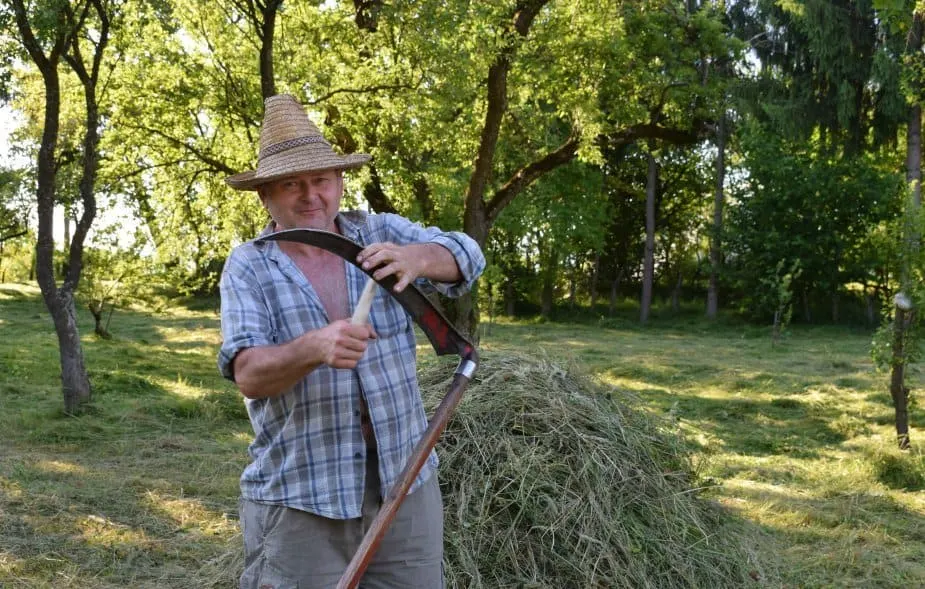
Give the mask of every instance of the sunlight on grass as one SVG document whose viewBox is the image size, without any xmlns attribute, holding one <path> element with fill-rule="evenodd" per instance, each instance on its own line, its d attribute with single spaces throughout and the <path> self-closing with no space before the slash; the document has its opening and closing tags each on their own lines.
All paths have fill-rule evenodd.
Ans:
<svg viewBox="0 0 925 589">
<path fill-rule="evenodd" d="M 44 472 L 51 473 L 81 475 L 86 474 L 86 469 L 78 464 L 64 462 L 56 460 L 41 460 L 36 463 L 36 469 Z"/>
<path fill-rule="evenodd" d="M 0 477 L 0 492 L 2 492 L 2 497 L 0 497 L 0 508 L 3 504 L 2 501 L 4 500 L 8 502 L 21 500 L 24 496 L 24 492 L 22 486 L 17 482 L 4 477 Z M 2 509 L 0 509 L 0 514 L 2 514 Z"/>
<path fill-rule="evenodd" d="M 641 393 L 647 390 L 656 390 L 661 391 L 665 388 L 645 382 L 633 379 L 619 377 L 608 374 L 599 376 L 598 380 L 614 387 L 628 389 Z"/>
<path fill-rule="evenodd" d="M 74 526 L 79 530 L 82 540 L 90 545 L 119 548 L 131 546 L 139 548 L 149 545 L 152 541 L 144 532 L 108 518 L 96 515 L 88 515 L 77 519 Z"/>
<path fill-rule="evenodd" d="M 230 533 L 236 530 L 236 523 L 224 515 L 204 506 L 200 500 L 192 498 L 169 496 L 157 491 L 149 491 L 144 494 L 146 503 L 154 510 L 168 517 L 182 530 L 193 530 L 206 535 L 218 535 Z"/>
<path fill-rule="evenodd" d="M 175 395 L 186 398 L 201 398 L 214 390 L 204 387 L 202 383 L 195 385 L 191 383 L 182 375 L 178 374 L 175 379 L 151 378 L 152 383 L 163 388 L 166 391 Z"/>
</svg>

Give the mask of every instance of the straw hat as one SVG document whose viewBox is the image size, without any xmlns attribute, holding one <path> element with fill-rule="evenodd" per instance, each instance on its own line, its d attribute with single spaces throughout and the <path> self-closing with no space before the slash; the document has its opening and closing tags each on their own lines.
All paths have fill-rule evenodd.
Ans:
<svg viewBox="0 0 925 589">
<path fill-rule="evenodd" d="M 293 96 L 284 94 L 266 98 L 264 120 L 260 135 L 260 148 L 256 170 L 247 171 L 227 177 L 225 181 L 232 188 L 240 190 L 255 190 L 262 184 L 284 177 L 300 173 L 359 168 L 371 159 L 369 154 L 352 154 L 344 156 L 335 153 L 316 126 L 310 121 L 303 106 Z"/>
</svg>

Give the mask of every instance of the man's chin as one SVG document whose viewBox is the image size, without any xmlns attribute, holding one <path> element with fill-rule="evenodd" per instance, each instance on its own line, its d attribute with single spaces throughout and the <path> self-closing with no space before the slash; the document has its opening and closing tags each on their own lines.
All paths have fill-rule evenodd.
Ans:
<svg viewBox="0 0 925 589">
<path fill-rule="evenodd" d="M 302 219 L 295 223 L 289 228 L 294 229 L 307 229 L 337 232 L 333 223 L 329 224 L 320 219 Z"/>
</svg>

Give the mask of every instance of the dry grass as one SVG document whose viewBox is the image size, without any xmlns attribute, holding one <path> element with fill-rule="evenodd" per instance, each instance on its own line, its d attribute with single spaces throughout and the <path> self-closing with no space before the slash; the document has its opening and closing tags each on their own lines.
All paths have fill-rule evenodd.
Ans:
<svg viewBox="0 0 925 589">
<path fill-rule="evenodd" d="M 574 366 L 536 356 L 495 352 L 483 355 L 481 367 L 441 442 L 441 480 L 446 506 L 448 586 L 462 588 L 604 588 L 743 587 L 770 580 L 757 556 L 758 534 L 700 495 L 688 450 L 673 427 L 640 408 L 636 399 L 619 391 L 600 386 L 577 373 Z M 427 397 L 434 406 L 445 391 L 450 368 L 437 365 L 422 375 Z"/>
</svg>

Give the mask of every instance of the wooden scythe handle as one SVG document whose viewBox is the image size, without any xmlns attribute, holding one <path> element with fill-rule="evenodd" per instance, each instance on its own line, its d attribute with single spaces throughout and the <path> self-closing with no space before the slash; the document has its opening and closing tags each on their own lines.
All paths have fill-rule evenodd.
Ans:
<svg viewBox="0 0 925 589">
<path fill-rule="evenodd" d="M 450 417 L 459 403 L 477 365 L 474 350 L 472 357 L 463 359 L 456 371 L 448 393 L 438 407 L 398 479 L 390 490 L 359 547 L 337 585 L 337 589 L 355 589 L 362 577 L 382 539 L 414 481 L 445 428 Z"/>
</svg>

